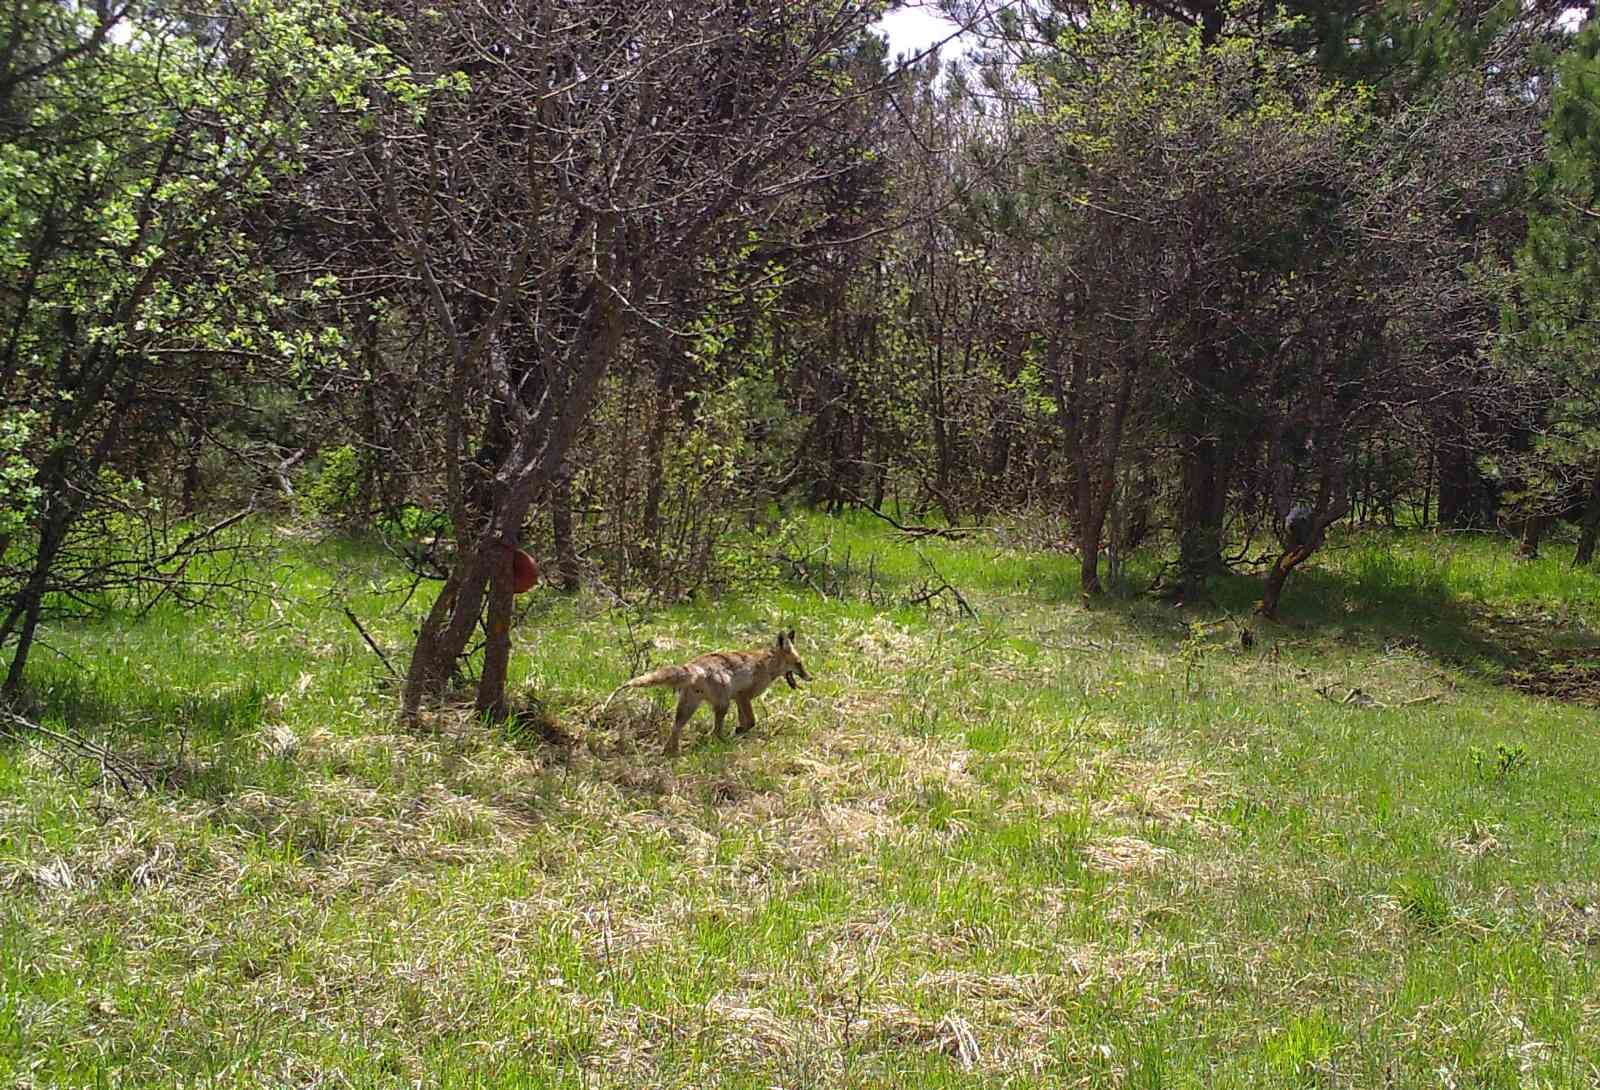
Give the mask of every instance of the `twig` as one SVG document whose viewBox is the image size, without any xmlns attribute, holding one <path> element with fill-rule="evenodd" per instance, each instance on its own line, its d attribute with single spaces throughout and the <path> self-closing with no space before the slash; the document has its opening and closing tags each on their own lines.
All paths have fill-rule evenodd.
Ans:
<svg viewBox="0 0 1600 1090">
<path fill-rule="evenodd" d="M 48 728 L 10 710 L 3 710 L 0 714 L 12 724 L 9 728 L 0 723 L 0 735 L 8 735 L 28 743 L 30 735 L 47 740 L 77 756 L 95 761 L 100 765 L 102 781 L 107 774 L 114 778 L 124 791 L 131 790 L 130 781 L 136 781 L 147 789 L 151 787 L 150 779 L 131 762 L 100 743 L 91 741 L 74 734 Z M 61 764 L 60 754 L 51 754 Z"/>
<path fill-rule="evenodd" d="M 1392 704 L 1380 701 L 1358 687 L 1351 687 L 1342 698 L 1335 695 L 1331 686 L 1321 686 L 1314 689 L 1323 698 L 1338 705 L 1387 710 L 1417 706 L 1432 703 L 1442 699 L 1444 694 L 1437 693 L 1409 699 Z"/>
<path fill-rule="evenodd" d="M 1402 701 L 1395 707 L 1407 707 L 1433 703 L 1442 699 L 1444 694 L 1440 693 L 1435 693 Z"/>
<path fill-rule="evenodd" d="M 819 553 L 829 549 L 831 541 L 824 543 L 803 556 L 795 557 L 782 552 L 775 552 L 769 555 L 775 561 L 788 565 L 793 573 L 801 579 L 824 601 L 829 601 L 828 595 L 811 576 L 808 565 L 809 561 Z"/>
<path fill-rule="evenodd" d="M 855 501 L 875 516 L 891 525 L 903 534 L 913 538 L 938 537 L 950 540 L 959 540 L 971 534 L 986 532 L 993 532 L 994 528 L 985 526 L 945 527 L 936 527 L 904 524 L 858 496 L 854 496 Z"/>
<path fill-rule="evenodd" d="M 969 616 L 973 619 L 978 619 L 978 613 L 955 586 L 947 580 L 928 557 L 919 551 L 918 556 L 940 582 L 941 585 L 935 588 L 929 583 L 925 583 L 922 593 L 907 600 L 909 604 L 914 605 L 927 603 L 942 594 L 948 592 L 953 596 L 957 603 L 959 612 Z"/>
<path fill-rule="evenodd" d="M 184 555 L 192 546 L 212 540 L 223 531 L 243 520 L 255 512 L 255 506 L 251 505 L 206 528 L 194 530 L 173 546 L 165 557 L 154 558 L 149 565 L 153 569 L 182 556 L 176 572 L 162 581 L 159 591 L 138 611 L 137 619 L 142 619 L 175 587 L 181 584 L 193 555 Z"/>
<path fill-rule="evenodd" d="M 379 646 L 373 639 L 350 608 L 346 605 L 341 607 L 344 614 L 347 617 L 369 647 L 378 657 L 393 678 L 400 680 L 401 676 Z"/>
</svg>

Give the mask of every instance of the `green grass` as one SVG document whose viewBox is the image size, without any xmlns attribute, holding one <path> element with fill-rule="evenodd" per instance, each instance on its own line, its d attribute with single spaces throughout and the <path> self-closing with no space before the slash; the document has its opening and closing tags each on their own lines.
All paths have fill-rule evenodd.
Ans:
<svg viewBox="0 0 1600 1090">
<path fill-rule="evenodd" d="M 417 733 L 393 725 L 394 688 L 340 609 L 348 602 L 400 666 L 419 612 L 381 553 L 356 544 L 284 542 L 272 597 L 205 616 L 169 610 L 50 632 L 32 675 L 40 720 L 109 742 L 155 773 L 156 788 L 131 795 L 94 786 L 97 771 L 13 742 L 0 745 L 0 1085 L 618 1087 L 1338 1086 L 1585 1087 L 1600 1081 L 1600 797 L 1600 733 L 1594 708 L 1530 696 L 1502 683 L 1509 672 L 1594 653 L 1600 580 L 1552 559 L 1517 563 L 1504 540 L 1402 533 L 1340 541 L 1290 581 L 1281 624 L 1261 624 L 1248 651 L 1223 610 L 1242 620 L 1257 590 L 1248 579 L 1223 582 L 1215 608 L 1178 610 L 1138 594 L 1156 561 L 1136 561 L 1127 585 L 1085 608 L 1071 556 L 1025 551 L 1011 532 L 907 544 L 872 519 L 804 520 L 785 582 L 721 600 L 640 613 L 537 590 L 517 631 L 516 688 L 580 742 L 553 748 L 528 729 L 440 711 Z M 698 716 L 675 763 L 659 758 L 667 699 L 626 696 L 602 724 L 589 711 L 632 671 L 797 624 L 813 684 L 762 698 L 755 733 L 723 743 Z M 947 581 L 977 612 L 971 617 L 948 592 L 909 604 Z"/>
</svg>

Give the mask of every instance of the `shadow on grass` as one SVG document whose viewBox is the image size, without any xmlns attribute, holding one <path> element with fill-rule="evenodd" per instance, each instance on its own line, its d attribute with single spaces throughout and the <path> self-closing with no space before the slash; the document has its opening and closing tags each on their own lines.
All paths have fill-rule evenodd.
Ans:
<svg viewBox="0 0 1600 1090">
<path fill-rule="evenodd" d="M 1473 575 L 1453 572 L 1449 560 L 1430 548 L 1431 542 L 1397 542 L 1370 538 L 1350 547 L 1322 552 L 1288 579 L 1277 622 L 1252 621 L 1272 631 L 1417 650 L 1440 664 L 1467 670 L 1489 680 L 1512 683 L 1542 662 L 1596 654 L 1596 634 L 1575 622 L 1561 626 L 1548 612 L 1549 603 L 1507 595 L 1507 605 L 1497 610 L 1484 603 L 1481 586 L 1472 587 Z M 1263 588 L 1260 575 L 1228 574 L 1212 580 L 1210 602 L 1180 609 L 1139 595 L 1112 595 L 1095 602 L 1095 608 L 1114 611 L 1130 626 L 1154 636 L 1182 639 L 1191 622 L 1220 620 L 1225 612 L 1242 625 L 1251 622 Z"/>
<path fill-rule="evenodd" d="M 907 538 L 872 522 L 847 519 L 813 521 L 803 554 L 784 571 L 789 586 L 885 611 L 910 607 L 954 613 L 949 595 L 929 597 L 946 580 L 982 610 L 986 600 L 1021 598 L 1036 606 L 1088 607 L 1151 639 L 1176 645 L 1189 637 L 1196 622 L 1211 628 L 1232 621 L 1286 637 L 1353 642 L 1386 649 L 1412 649 L 1438 663 L 1531 692 L 1600 701 L 1600 638 L 1593 629 L 1597 612 L 1582 603 L 1596 597 L 1595 577 L 1556 560 L 1512 561 L 1513 543 L 1497 535 L 1459 535 L 1425 531 L 1361 531 L 1336 538 L 1288 579 L 1277 623 L 1252 619 L 1263 588 L 1260 574 L 1232 574 L 1213 579 L 1209 601 L 1180 608 L 1147 593 L 1171 553 L 1170 542 L 1132 555 L 1117 582 L 1104 575 L 1108 593 L 1088 601 L 1082 597 L 1077 557 L 1065 551 L 1026 550 L 978 534 L 954 541 L 936 537 Z"/>
<path fill-rule="evenodd" d="M 886 609 L 921 604 L 947 587 L 968 596 L 1023 596 L 1042 603 L 1074 602 L 1082 598 L 1078 557 L 1063 551 L 1026 552 L 999 547 L 975 535 L 954 540 L 937 537 L 909 538 L 870 524 L 865 528 L 876 536 L 855 538 L 842 542 L 809 543 L 803 552 L 781 558 L 779 573 L 785 584 L 796 591 L 809 590 L 828 598 L 859 602 Z"/>
<path fill-rule="evenodd" d="M 21 709 L 48 729 L 95 741 L 129 760 L 152 786 L 214 801 L 236 789 L 247 769 L 260 764 L 260 756 L 251 738 L 262 722 L 267 693 L 255 678 L 202 694 L 159 687 L 141 679 L 120 685 L 74 673 L 31 670 Z"/>
<path fill-rule="evenodd" d="M 1487 622 L 1487 613 L 1444 583 L 1434 581 L 1377 583 L 1360 574 L 1313 567 L 1292 576 L 1280 607 L 1278 625 L 1287 629 L 1321 633 L 1393 648 L 1414 648 L 1439 663 L 1497 677 L 1518 661 L 1523 650 L 1501 638 Z M 1260 593 L 1260 580 L 1238 579 L 1243 585 L 1241 609 L 1249 613 Z"/>
</svg>

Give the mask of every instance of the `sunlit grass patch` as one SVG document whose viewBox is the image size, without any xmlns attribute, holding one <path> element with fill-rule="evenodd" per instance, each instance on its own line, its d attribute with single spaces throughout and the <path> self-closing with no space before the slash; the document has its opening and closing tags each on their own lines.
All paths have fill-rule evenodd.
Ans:
<svg viewBox="0 0 1600 1090">
<path fill-rule="evenodd" d="M 824 570 L 719 602 L 625 611 L 540 589 L 529 596 L 512 666 L 518 716 L 496 724 L 444 707 L 414 732 L 397 728 L 386 671 L 341 612 L 347 602 L 400 666 L 415 613 L 380 553 L 334 542 L 291 548 L 273 598 L 207 617 L 168 611 L 54 632 L 34 682 L 41 716 L 132 750 L 169 773 L 129 796 L 31 746 L 0 746 L 0 1078 L 50 1085 L 313 1082 L 584 1086 L 1387 1085 L 1591 1085 L 1600 1034 L 1600 981 L 1584 952 L 1594 940 L 1600 820 L 1591 785 L 1600 745 L 1587 710 L 1491 684 L 1501 618 L 1543 616 L 1554 640 L 1583 641 L 1584 609 L 1557 601 L 1589 576 L 1556 570 L 1529 579 L 1483 542 L 1400 533 L 1321 553 L 1247 650 L 1222 610 L 1255 590 L 1244 578 L 1220 587 L 1219 606 L 1181 609 L 1127 594 L 1083 608 L 1070 555 L 1031 553 L 1002 534 L 908 540 L 869 517 L 803 523 Z M 601 718 L 596 705 L 633 672 L 717 648 L 754 646 L 793 623 L 814 682 L 761 697 L 754 733 L 720 741 L 702 712 L 675 762 L 660 754 L 671 698 L 630 693 Z M 961 591 L 917 605 L 933 573 Z"/>
</svg>

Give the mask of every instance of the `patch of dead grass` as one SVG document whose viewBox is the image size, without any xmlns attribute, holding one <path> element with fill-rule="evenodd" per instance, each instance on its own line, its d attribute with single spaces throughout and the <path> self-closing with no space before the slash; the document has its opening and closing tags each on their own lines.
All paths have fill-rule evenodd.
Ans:
<svg viewBox="0 0 1600 1090">
<path fill-rule="evenodd" d="M 729 1058 L 752 1064 L 772 1060 L 789 1061 L 798 1053 L 806 1036 L 802 1027 L 759 1004 L 753 996 L 738 993 L 724 994 L 713 997 L 707 1008 L 708 1012 L 722 1024 L 722 1045 L 729 1050 Z"/>
<path fill-rule="evenodd" d="M 850 640 L 851 645 L 861 657 L 881 669 L 890 672 L 903 671 L 922 650 L 922 642 L 908 630 L 880 613 L 864 624 L 859 634 Z"/>
<path fill-rule="evenodd" d="M 1547 935 L 1563 945 L 1592 951 L 1600 948 L 1600 886 L 1585 885 L 1576 887 L 1554 888 L 1542 888 L 1533 895 L 1534 910 L 1545 926 Z"/>
<path fill-rule="evenodd" d="M 1193 766 L 1112 755 L 1086 766 L 1080 773 L 1081 790 L 1092 794 L 1096 781 L 1109 781 L 1110 791 L 1091 803 L 1091 813 L 1099 819 L 1150 823 L 1161 827 L 1186 826 L 1202 831 L 1214 830 L 1216 824 L 1204 815 L 1208 800 L 1216 800 L 1221 790 L 1214 775 Z"/>
<path fill-rule="evenodd" d="M 1496 833 L 1504 831 L 1492 824 L 1474 818 L 1468 829 L 1458 835 L 1446 837 L 1446 847 L 1464 856 L 1475 859 L 1480 859 L 1504 850 L 1505 844 Z"/>
<path fill-rule="evenodd" d="M 1120 836 L 1086 843 L 1083 850 L 1085 857 L 1092 866 L 1104 872 L 1120 875 L 1148 875 L 1156 873 L 1174 853 L 1135 836 Z"/>
</svg>

